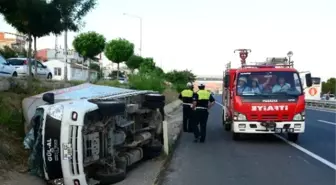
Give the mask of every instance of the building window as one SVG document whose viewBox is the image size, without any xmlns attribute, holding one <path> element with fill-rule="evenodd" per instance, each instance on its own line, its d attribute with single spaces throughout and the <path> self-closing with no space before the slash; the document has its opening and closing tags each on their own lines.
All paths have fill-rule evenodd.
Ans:
<svg viewBox="0 0 336 185">
<path fill-rule="evenodd" d="M 61 68 L 54 68 L 54 76 L 61 76 L 61 70 L 62 72 Z"/>
</svg>

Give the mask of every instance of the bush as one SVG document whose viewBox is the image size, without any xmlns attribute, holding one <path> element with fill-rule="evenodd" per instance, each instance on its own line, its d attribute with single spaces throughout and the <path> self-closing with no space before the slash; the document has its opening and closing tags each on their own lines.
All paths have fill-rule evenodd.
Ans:
<svg viewBox="0 0 336 185">
<path fill-rule="evenodd" d="M 154 73 L 150 72 L 152 73 L 140 73 L 132 75 L 129 76 L 129 86 L 131 89 L 146 90 L 152 90 L 157 91 L 161 93 L 165 90 L 166 87 L 164 83 L 164 79 L 161 77 L 160 77 Z"/>
<path fill-rule="evenodd" d="M 127 88 L 128 88 L 128 84 L 125 84 L 121 83 L 117 80 L 102 80 L 98 81 L 94 84 L 99 85 L 101 85 L 114 87 Z"/>
</svg>

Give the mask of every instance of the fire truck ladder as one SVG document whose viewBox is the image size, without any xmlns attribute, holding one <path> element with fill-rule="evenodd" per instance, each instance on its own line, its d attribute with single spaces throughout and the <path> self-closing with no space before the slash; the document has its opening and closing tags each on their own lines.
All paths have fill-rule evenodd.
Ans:
<svg viewBox="0 0 336 185">
<path fill-rule="evenodd" d="M 242 65 L 242 68 L 292 68 L 294 67 L 294 63 L 293 61 L 289 62 L 288 63 L 288 59 L 286 57 L 282 58 L 274 57 L 268 57 L 265 62 L 257 62 L 253 65 L 249 65 L 245 64 Z"/>
</svg>

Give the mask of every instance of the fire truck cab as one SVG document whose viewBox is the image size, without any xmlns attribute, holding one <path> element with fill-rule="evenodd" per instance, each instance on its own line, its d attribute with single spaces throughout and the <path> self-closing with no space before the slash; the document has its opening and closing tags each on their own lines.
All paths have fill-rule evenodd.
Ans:
<svg viewBox="0 0 336 185">
<path fill-rule="evenodd" d="M 302 86 L 301 79 L 298 71 L 293 68 L 293 62 L 288 63 L 286 58 L 268 58 L 265 62 L 252 65 L 246 65 L 244 60 L 241 56 L 242 60 L 242 66 L 236 69 L 232 69 L 229 63 L 226 67 L 228 67 L 224 73 L 223 92 L 223 124 L 226 130 L 232 132 L 234 140 L 239 140 L 243 134 L 258 134 L 287 133 L 289 141 L 296 142 L 300 133 L 305 132 L 305 105 L 304 90 Z M 305 75 L 305 83 L 307 87 L 312 86 L 312 81 L 310 73 Z"/>
</svg>

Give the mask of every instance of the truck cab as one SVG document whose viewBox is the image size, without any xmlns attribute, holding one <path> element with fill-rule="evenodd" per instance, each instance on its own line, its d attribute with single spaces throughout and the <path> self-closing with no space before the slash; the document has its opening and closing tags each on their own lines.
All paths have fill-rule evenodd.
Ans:
<svg viewBox="0 0 336 185">
<path fill-rule="evenodd" d="M 242 67 L 237 69 L 232 69 L 228 68 L 225 73 L 224 80 L 224 86 L 225 90 L 223 94 L 223 123 L 226 130 L 233 132 L 233 139 L 236 140 L 240 139 L 242 134 L 260 134 L 287 133 L 290 141 L 296 142 L 300 133 L 304 133 L 305 129 L 305 98 L 300 76 L 297 70 L 293 68 L 293 64 L 287 65 L 285 60 L 282 62 L 274 62 L 275 58 L 270 62 L 266 62 L 253 65 L 242 65 Z M 312 84 L 310 73 L 305 76 L 306 84 L 309 88 Z M 277 57 L 276 60 L 283 60 Z"/>
</svg>

